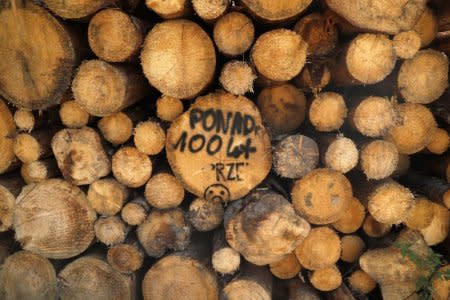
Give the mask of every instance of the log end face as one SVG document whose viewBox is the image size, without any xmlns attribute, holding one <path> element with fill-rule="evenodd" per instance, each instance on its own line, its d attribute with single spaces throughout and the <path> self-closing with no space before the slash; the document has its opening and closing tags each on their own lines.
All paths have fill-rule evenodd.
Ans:
<svg viewBox="0 0 450 300">
<path fill-rule="evenodd" d="M 251 58 L 258 72 L 268 79 L 277 82 L 282 82 L 290 80 L 300 73 L 306 61 L 307 49 L 307 45 L 299 35 L 293 31 L 285 29 L 276 29 L 262 34 L 256 41 L 251 52 Z"/>
<path fill-rule="evenodd" d="M 295 182 L 291 194 L 294 206 L 297 212 L 306 218 L 306 220 L 313 224 L 327 224 L 332 223 L 340 219 L 344 214 L 353 196 L 351 184 L 345 176 L 338 172 L 330 169 L 316 169 L 311 172 L 301 179 Z"/>
</svg>

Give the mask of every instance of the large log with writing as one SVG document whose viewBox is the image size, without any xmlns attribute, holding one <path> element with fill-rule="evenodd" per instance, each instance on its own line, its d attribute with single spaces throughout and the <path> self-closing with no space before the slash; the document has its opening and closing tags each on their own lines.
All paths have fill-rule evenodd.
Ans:
<svg viewBox="0 0 450 300">
<path fill-rule="evenodd" d="M 272 161 L 271 156 L 270 141 L 262 122 L 260 114 L 255 105 L 246 98 L 241 96 L 236 97 L 226 93 L 215 93 L 198 98 L 188 111 L 173 122 L 167 133 L 166 148 L 167 158 L 174 173 L 189 192 L 206 199 L 213 199 L 217 198 L 225 202 L 234 200 L 244 196 L 265 178 L 270 170 Z"/>
</svg>

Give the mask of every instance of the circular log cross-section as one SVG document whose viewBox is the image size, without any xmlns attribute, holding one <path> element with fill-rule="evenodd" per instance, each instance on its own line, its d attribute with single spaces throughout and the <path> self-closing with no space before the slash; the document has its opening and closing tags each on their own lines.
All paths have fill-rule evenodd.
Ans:
<svg viewBox="0 0 450 300">
<path fill-rule="evenodd" d="M 252 20 L 244 14 L 237 12 L 231 12 L 219 18 L 215 24 L 213 33 L 214 41 L 220 52 L 226 55 L 233 56 L 242 54 L 248 50 L 253 43 L 255 34 L 254 31 L 254 26 Z"/>
<path fill-rule="evenodd" d="M 218 289 L 216 280 L 214 274 L 197 260 L 192 258 L 176 255 L 170 255 L 163 258 L 153 265 L 144 278 L 142 284 L 142 291 L 144 300 L 182 299 L 187 297 L 191 299 L 197 299 L 214 300 L 218 299 Z"/>
<path fill-rule="evenodd" d="M 302 178 L 295 182 L 291 193 L 293 204 L 297 212 L 304 216 L 306 220 L 313 224 L 327 224 L 335 222 L 343 216 L 352 199 L 352 186 L 346 177 L 339 172 L 329 169 L 324 168 L 322 169 L 315 169 Z"/>
<path fill-rule="evenodd" d="M 294 18 L 301 13 L 311 4 L 312 0 L 279 0 L 275 1 L 269 0 L 244 0 L 240 2 L 242 2 L 248 9 L 251 13 L 261 20 L 271 23 L 276 23 L 280 22 L 287 21 Z"/>
<path fill-rule="evenodd" d="M 29 109 L 44 109 L 50 106 L 58 104 L 70 84 L 73 70 L 76 64 L 78 57 L 74 42 L 66 28 L 46 10 L 30 1 L 3 1 L 0 8 L 0 56 L 4 59 L 0 60 L 0 94 L 17 106 Z"/>
<path fill-rule="evenodd" d="M 16 238 L 21 244 L 24 250 L 28 250 L 46 257 L 54 259 L 63 259 L 75 256 L 83 252 L 91 243 L 94 237 L 94 222 L 96 218 L 95 211 L 91 208 L 85 195 L 78 187 L 59 179 L 51 179 L 40 183 L 27 186 L 17 198 L 14 219 L 14 226 L 16 234 Z"/>
<path fill-rule="evenodd" d="M 118 9 L 105 9 L 96 14 L 90 21 L 88 31 L 88 36 L 89 44 L 94 53 L 100 58 L 110 62 L 122 62 L 127 61 L 135 57 L 140 52 L 140 47 L 143 42 L 145 31 L 144 27 L 140 20 L 134 17 L 130 16 Z"/>
<path fill-rule="evenodd" d="M 84 256 L 75 260 L 66 266 L 58 275 L 58 279 L 61 283 L 59 290 L 59 296 L 61 300 L 84 299 L 133 299 L 134 287 L 132 278 L 122 274 L 115 270 L 106 262 L 97 258 L 88 256 Z"/>
<path fill-rule="evenodd" d="M 263 33 L 258 39 L 257 39 L 251 51 L 251 58 L 258 72 L 266 79 L 276 82 L 282 82 L 290 80 L 300 73 L 306 61 L 307 49 L 308 46 L 301 36 L 295 32 L 287 29 L 277 29 Z"/>
<path fill-rule="evenodd" d="M 2 266 L 0 277 L 0 296 L 2 299 L 17 300 L 32 300 L 57 299 L 57 280 L 54 268 L 49 260 L 37 254 L 27 251 L 19 251 L 7 258 Z"/>
<path fill-rule="evenodd" d="M 143 69 L 145 75 L 151 84 L 165 95 L 181 99 L 192 98 L 199 94 L 212 81 L 214 74 L 216 62 L 215 50 L 213 43 L 207 34 L 200 26 L 193 22 L 187 20 L 179 19 L 162 22 L 156 25 L 146 37 L 141 55 L 141 62 Z"/>
<path fill-rule="evenodd" d="M 207 200 L 221 200 L 225 202 L 237 199 L 245 195 L 265 178 L 270 171 L 272 162 L 269 136 L 262 124 L 261 117 L 255 105 L 245 97 L 240 96 L 236 97 L 227 93 L 213 93 L 197 99 L 188 111 L 174 121 L 167 133 L 166 147 L 167 157 L 174 173 L 188 191 Z"/>
<path fill-rule="evenodd" d="M 101 60 L 95 59 L 84 61 L 79 68 L 72 84 L 72 90 L 75 100 L 85 111 L 94 116 L 106 116 L 118 112 L 139 100 L 147 93 L 148 85 L 144 77 L 138 69 L 130 65 L 111 64 Z"/>
</svg>

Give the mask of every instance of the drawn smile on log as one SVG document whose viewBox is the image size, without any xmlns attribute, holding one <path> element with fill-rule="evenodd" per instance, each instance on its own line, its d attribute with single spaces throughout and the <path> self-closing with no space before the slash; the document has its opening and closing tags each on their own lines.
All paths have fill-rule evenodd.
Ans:
<svg viewBox="0 0 450 300">
<path fill-rule="evenodd" d="M 209 201 L 219 201 L 228 202 L 230 198 L 230 193 L 227 187 L 221 184 L 215 184 L 211 185 L 206 189 L 204 194 L 204 198 Z"/>
</svg>

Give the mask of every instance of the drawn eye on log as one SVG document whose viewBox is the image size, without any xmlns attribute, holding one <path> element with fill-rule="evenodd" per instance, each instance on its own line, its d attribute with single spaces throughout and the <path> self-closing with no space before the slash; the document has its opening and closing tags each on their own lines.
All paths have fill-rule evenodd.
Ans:
<svg viewBox="0 0 450 300">
<path fill-rule="evenodd" d="M 204 198 L 209 201 L 222 201 L 226 203 L 230 200 L 230 193 L 227 187 L 221 184 L 215 184 L 211 185 L 206 189 L 204 194 Z"/>
</svg>

